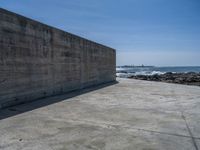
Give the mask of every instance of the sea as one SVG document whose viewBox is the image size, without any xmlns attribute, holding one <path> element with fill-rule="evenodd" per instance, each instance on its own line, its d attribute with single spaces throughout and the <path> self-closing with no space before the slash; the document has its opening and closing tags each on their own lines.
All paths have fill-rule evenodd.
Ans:
<svg viewBox="0 0 200 150">
<path fill-rule="evenodd" d="M 200 73 L 200 66 L 184 66 L 168 67 L 164 67 L 148 66 L 117 66 L 116 69 L 116 76 L 119 77 L 123 78 L 127 78 L 134 75 L 153 75 L 157 74 L 159 75 L 164 74 L 168 72 L 177 73 L 184 73 L 193 72 Z"/>
</svg>

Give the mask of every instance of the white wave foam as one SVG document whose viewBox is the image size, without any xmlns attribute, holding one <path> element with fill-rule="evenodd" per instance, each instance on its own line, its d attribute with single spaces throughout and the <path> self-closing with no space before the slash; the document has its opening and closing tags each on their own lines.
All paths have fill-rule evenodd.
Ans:
<svg viewBox="0 0 200 150">
<path fill-rule="evenodd" d="M 155 74 L 160 75 L 164 74 L 167 72 L 155 71 L 139 71 L 141 72 L 129 73 L 118 73 L 120 72 L 116 73 L 117 78 L 118 77 L 123 78 L 127 78 L 132 76 L 141 75 L 157 75 Z"/>
</svg>

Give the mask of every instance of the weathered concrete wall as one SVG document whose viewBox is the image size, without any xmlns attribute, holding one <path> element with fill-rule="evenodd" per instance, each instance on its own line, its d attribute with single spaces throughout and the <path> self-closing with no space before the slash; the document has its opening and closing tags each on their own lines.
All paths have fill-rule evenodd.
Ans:
<svg viewBox="0 0 200 150">
<path fill-rule="evenodd" d="M 115 50 L 110 48 L 60 30 L 43 24 L 7 11 L 3 9 L 0 9 L 0 108 L 6 107 L 12 105 L 27 101 L 29 101 L 48 96 L 54 95 L 103 83 L 109 82 L 115 80 L 115 75 L 116 55 Z"/>
</svg>

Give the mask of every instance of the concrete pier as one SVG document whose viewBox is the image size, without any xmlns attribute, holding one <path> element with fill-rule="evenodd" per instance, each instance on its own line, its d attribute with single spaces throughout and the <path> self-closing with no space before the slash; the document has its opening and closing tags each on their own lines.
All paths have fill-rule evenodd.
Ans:
<svg viewBox="0 0 200 150">
<path fill-rule="evenodd" d="M 0 111 L 0 150 L 37 150 L 41 149 L 46 150 L 88 150 L 92 149 L 97 150 L 200 150 L 200 87 L 155 82 L 143 81 L 131 79 L 118 79 L 119 83 L 97 89 L 87 89 L 82 93 L 74 93 L 70 95 L 65 95 L 53 97 L 6 109 Z"/>
</svg>

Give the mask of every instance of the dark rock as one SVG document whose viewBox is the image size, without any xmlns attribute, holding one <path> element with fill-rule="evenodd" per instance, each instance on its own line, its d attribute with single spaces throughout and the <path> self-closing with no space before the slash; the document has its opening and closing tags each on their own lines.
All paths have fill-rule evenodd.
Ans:
<svg viewBox="0 0 200 150">
<path fill-rule="evenodd" d="M 171 72 L 166 72 L 168 73 L 163 74 L 167 76 L 168 75 L 173 75 L 173 73 Z"/>
<path fill-rule="evenodd" d="M 167 72 L 167 73 L 160 75 L 157 74 L 153 75 L 139 75 L 128 77 L 131 78 L 143 80 L 154 81 L 158 81 L 172 83 L 184 84 L 191 85 L 199 85 L 200 87 L 200 73 L 191 72 L 185 73 L 177 73 Z"/>
</svg>

